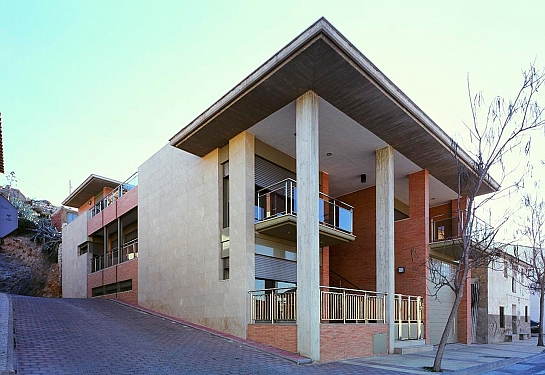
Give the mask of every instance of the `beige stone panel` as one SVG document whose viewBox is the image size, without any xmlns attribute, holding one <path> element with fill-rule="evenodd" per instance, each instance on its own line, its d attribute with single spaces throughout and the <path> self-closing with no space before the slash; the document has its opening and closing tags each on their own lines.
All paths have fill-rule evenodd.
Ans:
<svg viewBox="0 0 545 375">
<path fill-rule="evenodd" d="M 244 286 L 232 287 L 241 281 L 233 279 L 224 281 L 219 279 L 220 255 L 220 170 L 218 149 L 200 158 L 167 145 L 139 167 L 139 303 L 143 306 L 243 337 L 246 329 L 246 313 L 240 305 L 241 291 L 245 292 Z"/>
<path fill-rule="evenodd" d="M 79 255 L 79 251 L 78 246 L 87 241 L 87 212 L 84 212 L 62 229 L 62 257 L 63 261 L 62 276 L 62 294 L 63 298 L 86 298 L 87 294 L 87 277 L 90 254 Z"/>
</svg>

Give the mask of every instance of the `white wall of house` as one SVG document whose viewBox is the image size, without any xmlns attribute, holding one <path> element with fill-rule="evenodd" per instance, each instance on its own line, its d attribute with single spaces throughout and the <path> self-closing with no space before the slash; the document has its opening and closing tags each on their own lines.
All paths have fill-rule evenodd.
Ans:
<svg viewBox="0 0 545 375">
<path fill-rule="evenodd" d="M 85 298 L 87 295 L 87 277 L 90 253 L 79 255 L 78 246 L 87 241 L 87 213 L 83 213 L 62 229 L 62 258 L 63 262 L 62 273 L 62 294 L 63 298 Z"/>
<path fill-rule="evenodd" d="M 505 318 L 505 327 L 502 332 L 509 334 L 513 329 L 512 324 L 514 315 L 516 318 L 519 332 L 529 332 L 530 308 L 530 295 L 528 289 L 524 286 L 527 284 L 527 280 L 522 274 L 520 266 L 518 272 L 513 272 L 513 268 L 509 260 L 506 262 L 500 258 L 494 262 L 494 266 L 488 269 L 488 304 L 489 326 L 489 340 L 501 334 L 502 330 L 499 323 L 500 306 L 504 308 Z M 528 314 L 527 323 L 525 320 L 526 306 L 528 310 Z M 513 291 L 513 275 L 515 275 L 515 291 Z M 503 271 L 505 266 L 507 266 L 507 272 Z M 515 311 L 515 315 L 513 313 L 513 306 Z"/>
<path fill-rule="evenodd" d="M 201 158 L 167 145 L 139 167 L 139 207 L 138 214 L 139 236 L 139 305 L 242 337 L 246 335 L 248 307 L 248 286 L 253 284 L 253 273 L 248 273 L 246 269 L 254 264 L 248 259 L 246 243 L 239 249 L 230 248 L 230 279 L 222 280 L 220 236 L 221 220 L 221 169 L 218 149 Z M 253 199 L 250 214 L 253 229 Z M 253 137 L 251 144 L 253 153 Z"/>
</svg>

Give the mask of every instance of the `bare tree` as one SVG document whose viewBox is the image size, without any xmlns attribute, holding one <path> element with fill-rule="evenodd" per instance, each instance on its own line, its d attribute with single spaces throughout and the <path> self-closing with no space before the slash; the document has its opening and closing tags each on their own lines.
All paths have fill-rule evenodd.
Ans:
<svg viewBox="0 0 545 375">
<path fill-rule="evenodd" d="M 441 364 L 447 341 L 457 315 L 469 274 L 471 269 L 488 265 L 498 253 L 494 243 L 494 239 L 505 219 L 493 228 L 484 225 L 475 214 L 491 201 L 507 194 L 521 185 L 525 173 L 517 173 L 527 166 L 511 168 L 505 163 L 507 155 L 528 155 L 531 142 L 530 132 L 542 127 L 545 123 L 543 116 L 543 109 L 536 100 L 537 92 L 544 82 L 545 72 L 536 70 L 533 64 L 524 72 L 522 86 L 513 99 L 507 101 L 500 97 L 495 97 L 487 107 L 482 93 L 472 95 L 468 79 L 468 92 L 472 117 L 472 122 L 465 125 L 469 131 L 471 144 L 470 155 L 474 161 L 472 165 L 466 165 L 461 156 L 462 152 L 453 140 L 453 146 L 458 167 L 458 203 L 457 217 L 459 240 L 456 256 L 458 260 L 454 275 L 445 276 L 429 261 L 430 275 L 439 275 L 437 287 L 448 287 L 455 293 L 455 300 L 439 343 L 432 370 L 436 372 L 441 371 Z M 493 185 L 493 180 L 490 176 L 491 169 L 498 170 L 501 178 L 498 182 L 502 185 L 515 175 L 519 175 L 514 181 L 501 189 L 484 197 L 479 197 L 487 185 Z"/>
<path fill-rule="evenodd" d="M 533 198 L 530 194 L 526 194 L 523 198 L 522 202 L 527 212 L 527 216 L 521 228 L 522 235 L 528 239 L 530 243 L 530 251 L 524 255 L 526 262 L 531 265 L 531 270 L 527 276 L 529 283 L 529 288 L 532 293 L 538 293 L 540 298 L 539 333 L 537 346 L 545 346 L 543 340 L 544 309 L 545 297 L 545 249 L 544 245 L 545 239 L 545 203 L 543 199 Z"/>
</svg>

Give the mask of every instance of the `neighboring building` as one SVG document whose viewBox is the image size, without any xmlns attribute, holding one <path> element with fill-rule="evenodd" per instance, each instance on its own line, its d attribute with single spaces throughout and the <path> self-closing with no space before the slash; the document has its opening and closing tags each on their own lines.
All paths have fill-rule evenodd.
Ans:
<svg viewBox="0 0 545 375">
<path fill-rule="evenodd" d="M 530 295 L 527 276 L 531 269 L 530 265 L 521 260 L 521 252 L 528 251 L 526 247 L 507 245 L 503 250 L 498 258 L 488 267 L 478 268 L 473 271 L 472 288 L 472 303 L 474 307 L 478 305 L 478 312 L 473 313 L 476 319 L 475 338 L 475 343 L 493 343 L 526 339 L 530 337 Z"/>
<path fill-rule="evenodd" d="M 444 288 L 435 299 L 427 293 L 434 288 L 426 263 L 431 256 L 449 274 L 456 260 L 457 219 L 464 208 L 457 205 L 458 164 L 454 158 L 453 141 L 325 19 L 319 20 L 172 138 L 169 143 L 138 168 L 138 183 L 116 181 L 92 175 L 62 203 L 79 209 L 79 217 L 63 229 L 63 297 L 114 297 L 235 335 L 290 350 L 323 361 L 399 351 L 406 347 L 437 343 L 455 297 Z M 450 341 L 471 343 L 471 293 L 468 285 Z M 483 195 L 500 188 L 492 178 L 480 190 Z M 471 166 L 472 160 L 458 149 L 462 165 Z"/>
<path fill-rule="evenodd" d="M 63 227 L 73 221 L 78 215 L 78 211 L 62 206 L 56 210 L 51 216 L 51 223 L 54 228 L 61 232 Z"/>
</svg>

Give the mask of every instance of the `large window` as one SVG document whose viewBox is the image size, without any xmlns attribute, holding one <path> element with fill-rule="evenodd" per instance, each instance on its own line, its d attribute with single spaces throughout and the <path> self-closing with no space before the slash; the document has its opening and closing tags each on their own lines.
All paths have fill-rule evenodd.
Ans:
<svg viewBox="0 0 545 375">
<path fill-rule="evenodd" d="M 502 306 L 500 306 L 499 316 L 500 324 L 500 328 L 505 328 L 505 320 L 504 307 Z"/>
</svg>

